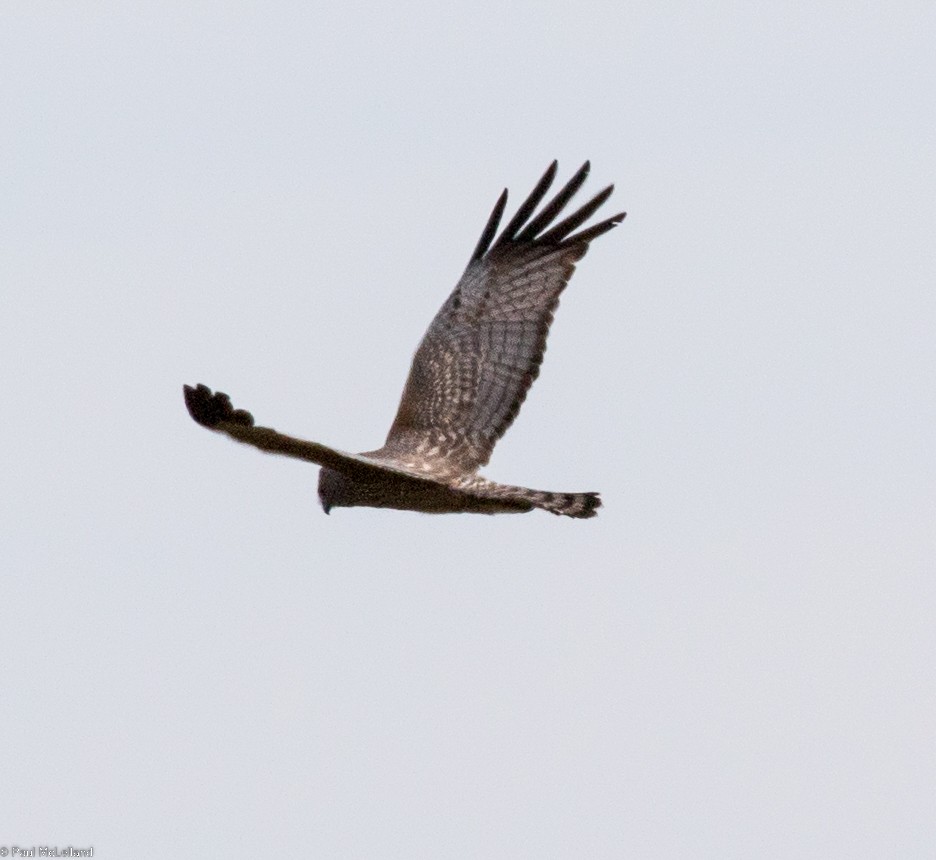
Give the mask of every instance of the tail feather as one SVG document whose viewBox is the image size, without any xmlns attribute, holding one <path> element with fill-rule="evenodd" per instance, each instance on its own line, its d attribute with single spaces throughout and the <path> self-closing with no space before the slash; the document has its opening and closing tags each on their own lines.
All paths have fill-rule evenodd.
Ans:
<svg viewBox="0 0 936 860">
<path fill-rule="evenodd" d="M 562 515 L 577 518 L 590 518 L 597 515 L 597 510 L 602 504 L 599 494 L 595 492 L 566 493 L 530 490 L 526 490 L 526 498 L 537 507 L 557 515 Z"/>
<path fill-rule="evenodd" d="M 478 476 L 473 476 L 470 480 L 463 483 L 459 488 L 481 498 L 517 501 L 555 514 L 577 518 L 590 518 L 596 516 L 597 510 L 602 504 L 599 494 L 595 492 L 566 493 L 535 490 L 527 488 L 500 484 Z"/>
</svg>

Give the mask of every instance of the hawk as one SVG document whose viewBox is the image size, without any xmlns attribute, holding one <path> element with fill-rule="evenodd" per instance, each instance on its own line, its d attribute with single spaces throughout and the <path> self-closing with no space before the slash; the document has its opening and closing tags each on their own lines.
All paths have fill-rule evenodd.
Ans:
<svg viewBox="0 0 936 860">
<path fill-rule="evenodd" d="M 587 161 L 539 212 L 535 212 L 555 179 L 558 164 L 554 161 L 504 229 L 497 235 L 507 200 L 507 189 L 499 197 L 461 279 L 428 328 L 416 352 L 397 413 L 383 447 L 356 455 L 256 426 L 249 411 L 234 409 L 228 396 L 202 385 L 183 387 L 189 415 L 200 425 L 260 449 L 321 465 L 318 494 L 326 514 L 334 507 L 364 506 L 433 513 L 494 513 L 526 512 L 536 508 L 575 518 L 592 518 L 602 503 L 597 492 L 549 492 L 496 483 L 477 473 L 488 462 L 495 444 L 515 419 L 542 362 L 549 330 L 560 295 L 592 241 L 615 227 L 626 215 L 622 212 L 579 231 L 614 191 L 610 185 L 561 221 L 554 223 L 584 182 L 591 167 Z"/>
</svg>

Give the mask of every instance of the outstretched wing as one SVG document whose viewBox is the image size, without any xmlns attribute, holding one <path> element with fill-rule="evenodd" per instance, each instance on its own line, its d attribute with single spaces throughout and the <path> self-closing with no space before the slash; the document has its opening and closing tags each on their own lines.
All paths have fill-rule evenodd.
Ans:
<svg viewBox="0 0 936 860">
<path fill-rule="evenodd" d="M 534 218 L 534 213 L 553 182 L 557 168 L 555 160 L 499 236 L 495 239 L 508 197 L 506 189 L 499 198 L 462 278 L 429 327 L 415 355 L 398 411 L 381 454 L 404 462 L 414 457 L 470 473 L 488 462 L 495 443 L 513 422 L 539 369 L 558 298 L 593 239 L 612 229 L 625 217 L 623 212 L 576 233 L 610 196 L 614 186 L 607 187 L 571 215 L 551 226 L 587 177 L 590 167 L 588 161 Z"/>
<path fill-rule="evenodd" d="M 268 453 L 278 454 L 305 461 L 334 470 L 360 481 L 386 480 L 388 476 L 428 484 L 440 483 L 431 474 L 403 468 L 396 464 L 377 461 L 366 455 L 349 453 L 317 443 L 286 435 L 268 427 L 256 426 L 252 414 L 246 410 L 234 408 L 228 395 L 222 392 L 213 392 L 205 385 L 199 383 L 196 387 L 184 385 L 185 402 L 191 417 L 202 426 Z"/>
</svg>

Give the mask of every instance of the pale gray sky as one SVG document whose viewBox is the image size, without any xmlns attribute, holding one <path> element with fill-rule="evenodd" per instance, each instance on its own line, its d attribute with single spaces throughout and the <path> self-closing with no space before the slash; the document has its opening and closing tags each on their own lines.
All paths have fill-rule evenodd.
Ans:
<svg viewBox="0 0 936 860">
<path fill-rule="evenodd" d="M 936 852 L 936 397 L 936 118 L 936 7 L 931 3 L 401 3 L 11 3 L 0 15 L 2 495 L 0 499 L 0 744 L 0 846 L 94 845 L 96 857 L 537 858 L 932 858 Z M 562 300 L 540 380 L 486 472 L 496 479 L 546 489 L 603 491 L 598 519 L 440 517 L 367 510 L 320 511 L 314 469 L 238 446 L 194 426 L 182 405 L 183 382 L 222 388 L 263 423 L 354 451 L 379 446 L 392 418 L 416 342 L 461 272 L 498 193 L 509 185 L 515 205 L 554 157 L 564 177 L 591 158 L 590 192 L 614 181 L 627 221 L 595 244 Z"/>
</svg>

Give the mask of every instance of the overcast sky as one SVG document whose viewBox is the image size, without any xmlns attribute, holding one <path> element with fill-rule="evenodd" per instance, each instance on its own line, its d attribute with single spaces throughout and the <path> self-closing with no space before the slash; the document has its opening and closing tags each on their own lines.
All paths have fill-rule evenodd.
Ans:
<svg viewBox="0 0 936 860">
<path fill-rule="evenodd" d="M 0 362 L 3 466 L 0 481 L 0 846 L 94 846 L 95 857 L 536 858 L 932 858 L 936 852 L 936 337 L 936 7 L 931 3 L 447 3 L 9 3 L 1 13 Z M 627 221 L 594 244 L 561 301 L 541 377 L 485 473 L 499 481 L 552 490 L 601 490 L 605 506 L 590 522 L 546 515 L 433 517 L 389 511 L 318 508 L 315 468 L 250 450 L 196 427 L 182 405 L 183 382 L 221 388 L 265 425 L 354 451 L 382 444 L 420 336 L 461 273 L 496 198 L 506 185 L 514 207 L 555 157 L 563 180 L 590 158 L 589 192 L 617 183 L 607 214 L 626 208 Z"/>
</svg>

